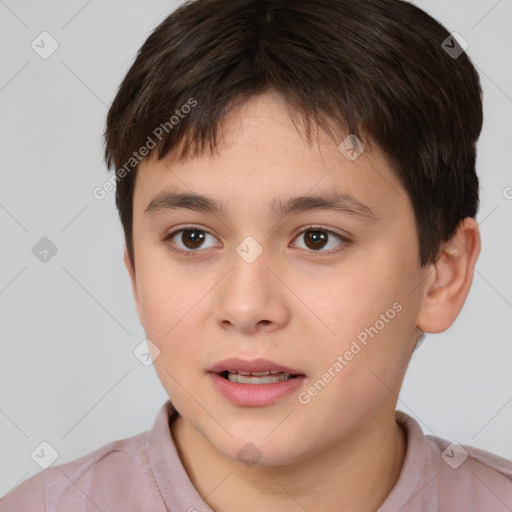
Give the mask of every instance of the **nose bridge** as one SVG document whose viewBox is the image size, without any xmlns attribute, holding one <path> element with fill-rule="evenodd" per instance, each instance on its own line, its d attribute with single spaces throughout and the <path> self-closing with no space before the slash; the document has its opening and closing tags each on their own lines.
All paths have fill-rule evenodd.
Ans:
<svg viewBox="0 0 512 512">
<path fill-rule="evenodd" d="M 270 260 L 270 250 L 265 249 L 254 237 L 247 237 L 236 247 L 232 259 L 232 267 L 222 286 L 222 292 L 217 307 L 217 320 L 224 325 L 229 324 L 241 330 L 248 331 L 254 330 L 259 325 L 282 324 L 286 316 L 286 309 L 283 296 L 276 287 L 276 278 L 269 269 L 272 264 Z"/>
<path fill-rule="evenodd" d="M 267 267 L 269 264 L 269 250 L 264 248 L 254 237 L 248 235 L 235 249 L 235 253 L 232 258 L 233 268 L 229 282 L 234 287 L 230 291 L 237 295 L 243 297 L 248 294 L 253 296 L 255 299 L 260 295 L 264 294 L 265 290 L 268 290 L 269 284 L 270 273 Z"/>
</svg>

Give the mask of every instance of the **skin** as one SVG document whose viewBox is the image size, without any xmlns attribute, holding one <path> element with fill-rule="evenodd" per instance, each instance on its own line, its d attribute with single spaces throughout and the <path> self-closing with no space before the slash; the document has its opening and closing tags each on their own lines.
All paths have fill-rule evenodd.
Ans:
<svg viewBox="0 0 512 512">
<path fill-rule="evenodd" d="M 217 155 L 174 160 L 170 156 L 158 162 L 151 156 L 140 164 L 135 185 L 133 216 L 134 269 L 125 250 L 125 263 L 130 274 L 138 315 L 148 338 L 156 345 L 154 367 L 179 415 L 170 427 L 184 467 L 201 496 L 215 512 L 275 510 L 376 511 L 397 482 L 406 452 L 406 439 L 394 416 L 398 393 L 420 330 L 439 333 L 453 323 L 467 296 L 480 246 L 478 228 L 474 219 L 465 219 L 455 237 L 441 248 L 438 262 L 424 267 L 419 266 L 418 239 L 411 203 L 381 151 L 368 148 L 354 162 L 347 159 L 323 132 L 310 146 L 288 118 L 282 98 L 270 92 L 248 101 L 241 110 L 226 120 Z M 228 357 L 265 358 L 299 370 L 307 376 L 301 391 L 307 391 L 350 347 L 353 340 L 397 302 L 403 307 L 322 390 L 305 405 L 294 392 L 269 406 L 244 408 L 231 403 L 215 390 L 206 371 L 210 366 Z M 308 211 L 275 218 L 267 209 L 274 198 L 334 191 L 351 195 L 372 209 L 378 220 L 363 219 L 338 211 Z M 182 209 L 148 215 L 143 212 L 158 192 L 171 190 L 212 195 L 229 211 L 225 216 Z M 164 242 L 165 236 L 190 225 L 207 233 L 203 244 L 188 257 L 172 252 L 169 247 L 188 250 L 181 233 Z M 248 236 L 253 236 L 264 250 L 254 262 L 248 263 L 234 250 Z M 325 248 L 307 245 L 310 224 L 346 237 L 346 243 L 329 233 Z M 239 460 L 236 453 L 250 441 L 262 455 L 256 465 L 248 466 Z"/>
</svg>

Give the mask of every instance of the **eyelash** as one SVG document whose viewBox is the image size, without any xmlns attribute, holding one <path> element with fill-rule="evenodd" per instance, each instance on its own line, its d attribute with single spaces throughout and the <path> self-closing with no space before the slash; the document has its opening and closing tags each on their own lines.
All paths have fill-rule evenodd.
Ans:
<svg viewBox="0 0 512 512">
<path fill-rule="evenodd" d="M 346 249 L 346 246 L 352 242 L 346 237 L 317 225 L 311 225 L 303 228 L 293 239 L 293 240 L 297 239 L 300 235 L 312 230 L 321 231 L 337 238 L 342 242 L 341 246 L 336 249 L 328 251 L 317 251 L 302 249 L 316 257 L 320 255 L 330 255 L 338 253 Z M 168 234 L 163 238 L 162 242 L 168 242 L 174 238 L 178 234 L 188 230 L 194 230 L 202 232 L 212 236 L 215 236 L 203 229 L 196 226 L 185 226 Z M 187 257 L 193 257 L 205 252 L 206 250 L 197 249 L 195 250 L 184 250 L 173 247 L 172 243 L 167 243 L 168 247 L 170 251 Z"/>
</svg>

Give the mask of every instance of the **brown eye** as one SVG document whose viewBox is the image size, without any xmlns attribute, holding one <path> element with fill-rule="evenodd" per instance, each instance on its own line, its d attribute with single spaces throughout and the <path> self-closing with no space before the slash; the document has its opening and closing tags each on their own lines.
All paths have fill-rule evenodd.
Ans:
<svg viewBox="0 0 512 512">
<path fill-rule="evenodd" d="M 205 238 L 205 234 L 201 231 L 196 229 L 188 229 L 186 230 L 182 230 L 181 238 L 181 242 L 182 242 L 184 246 L 190 249 L 195 249 L 201 246 Z"/>
<path fill-rule="evenodd" d="M 328 236 L 325 231 L 315 230 L 309 230 L 305 232 L 304 239 L 307 246 L 312 249 L 320 249 L 324 247 L 327 241 Z"/>
<path fill-rule="evenodd" d="M 302 241 L 302 244 L 295 242 L 299 247 L 307 250 L 310 252 L 326 253 L 331 252 L 335 252 L 338 250 L 343 249 L 345 245 L 348 241 L 343 236 L 328 230 L 316 228 L 310 228 L 301 232 L 296 239 L 298 242 Z"/>
<path fill-rule="evenodd" d="M 207 249 L 215 246 L 215 243 L 205 246 L 205 242 L 209 236 L 214 241 L 216 240 L 214 236 L 203 230 L 193 227 L 188 227 L 173 232 L 164 237 L 164 241 L 169 243 L 169 247 L 174 251 L 184 253 L 199 252 L 198 249 Z"/>
</svg>

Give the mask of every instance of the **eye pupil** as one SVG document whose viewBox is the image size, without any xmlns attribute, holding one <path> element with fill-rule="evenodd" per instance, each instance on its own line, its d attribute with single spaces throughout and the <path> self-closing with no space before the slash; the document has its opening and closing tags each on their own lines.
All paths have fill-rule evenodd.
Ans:
<svg viewBox="0 0 512 512">
<path fill-rule="evenodd" d="M 327 240 L 327 235 L 325 231 L 315 230 L 308 230 L 306 236 L 306 245 L 311 248 L 317 249 L 323 247 Z M 313 245 L 310 247 L 309 242 Z"/>
<path fill-rule="evenodd" d="M 190 249 L 194 249 L 200 246 L 202 242 L 203 242 L 205 238 L 205 234 L 201 231 L 196 229 L 191 229 L 182 231 L 182 241 L 185 246 Z"/>
</svg>

